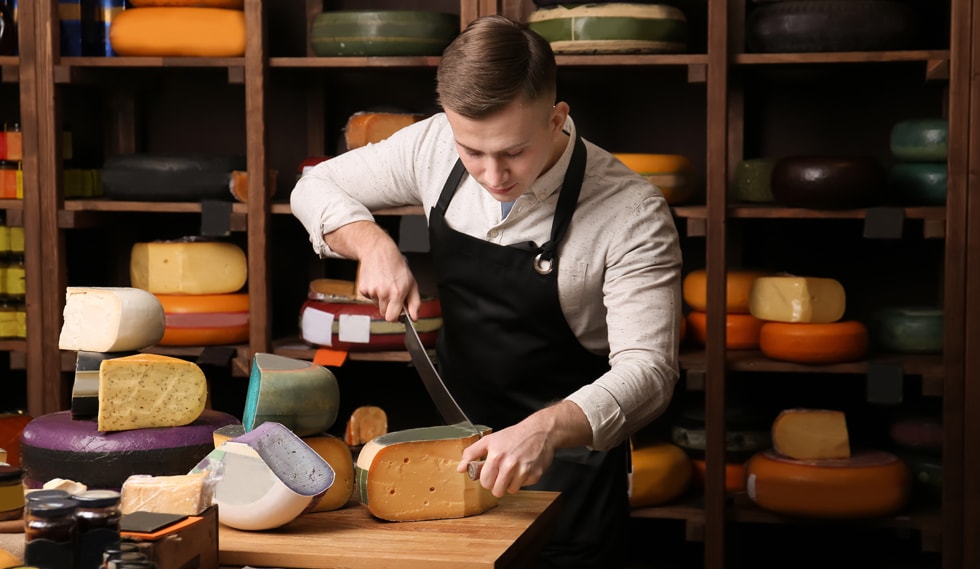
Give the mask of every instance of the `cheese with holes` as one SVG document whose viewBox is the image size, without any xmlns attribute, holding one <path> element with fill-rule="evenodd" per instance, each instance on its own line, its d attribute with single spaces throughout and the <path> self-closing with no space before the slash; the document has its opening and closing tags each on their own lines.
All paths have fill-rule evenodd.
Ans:
<svg viewBox="0 0 980 569">
<path fill-rule="evenodd" d="M 130 277 L 132 286 L 157 294 L 179 294 L 194 295 L 235 293 L 246 284 L 248 269 L 246 256 L 243 250 L 234 243 L 215 241 L 158 241 L 134 244 L 131 251 L 130 264 Z"/>
<path fill-rule="evenodd" d="M 173 357 L 154 354 L 140 354 L 107 360 L 101 362 L 99 374 L 99 397 L 98 430 L 103 432 L 158 427 L 174 427 L 190 424 L 198 418 L 204 410 L 207 398 L 207 382 L 203 372 L 197 364 Z"/>
<path fill-rule="evenodd" d="M 246 431 L 250 431 L 262 423 L 270 421 L 282 424 L 301 437 L 326 432 L 334 423 L 338 414 L 340 395 L 337 379 L 330 370 L 313 362 L 267 353 L 255 353 L 253 360 L 246 396 L 243 423 Z"/>
<path fill-rule="evenodd" d="M 845 414 L 841 411 L 817 409 L 788 409 L 781 412 L 774 421 L 772 429 L 773 448 L 784 456 L 799 460 L 842 459 L 850 457 L 851 453 Z"/>
<path fill-rule="evenodd" d="M 151 294 L 138 288 L 120 287 L 67 287 L 65 307 L 63 313 L 64 320 L 59 339 L 59 349 L 74 351 L 113 352 L 143 349 L 156 344 L 163 336 L 165 328 L 165 315 L 160 302 Z"/>
<path fill-rule="evenodd" d="M 843 317 L 846 303 L 845 291 L 840 282 L 834 279 L 824 278 L 789 276 L 769 276 L 756 279 L 751 288 L 749 299 L 749 310 L 752 315 L 763 320 L 796 323 L 829 323 L 838 321 Z"/>
<path fill-rule="evenodd" d="M 497 500 L 489 490 L 456 469 L 461 460 L 463 450 L 478 439 L 478 435 L 467 429 L 454 425 L 417 428 L 387 433 L 368 442 L 359 453 L 356 466 L 359 499 L 376 518 L 392 521 L 415 521 L 433 519 L 458 518 L 481 514 L 497 505 Z"/>
<path fill-rule="evenodd" d="M 353 456 L 351 449 L 341 438 L 327 434 L 315 436 L 303 437 L 303 440 L 329 464 L 335 473 L 334 482 L 313 508 L 312 512 L 331 511 L 344 507 L 353 498 L 355 476 Z"/>
<path fill-rule="evenodd" d="M 215 478 L 210 472 L 202 471 L 188 474 L 165 476 L 135 475 L 128 477 L 123 484 L 121 489 L 120 510 L 123 515 L 139 511 L 189 515 L 198 515 L 210 506 Z"/>
</svg>

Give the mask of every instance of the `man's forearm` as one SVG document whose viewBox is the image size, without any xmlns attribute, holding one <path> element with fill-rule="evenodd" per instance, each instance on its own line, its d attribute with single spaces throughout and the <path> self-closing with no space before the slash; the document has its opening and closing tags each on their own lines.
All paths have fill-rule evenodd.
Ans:
<svg viewBox="0 0 980 569">
<path fill-rule="evenodd" d="M 356 221 L 341 227 L 330 233 L 323 235 L 324 242 L 336 253 L 346 258 L 354 260 L 360 260 L 369 253 L 378 251 L 382 247 L 398 247 L 387 233 L 375 223 L 370 221 Z"/>
</svg>

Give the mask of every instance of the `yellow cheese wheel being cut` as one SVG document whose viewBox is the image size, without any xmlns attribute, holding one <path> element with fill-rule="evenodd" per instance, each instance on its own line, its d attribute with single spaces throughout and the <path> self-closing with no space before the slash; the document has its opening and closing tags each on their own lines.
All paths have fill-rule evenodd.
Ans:
<svg viewBox="0 0 980 569">
<path fill-rule="evenodd" d="M 908 501 L 910 486 L 910 473 L 904 462 L 894 455 L 885 451 L 867 450 L 853 452 L 851 458 L 801 461 L 783 457 L 770 450 L 755 454 L 746 465 L 746 493 L 751 500 L 764 509 L 780 513 L 814 518 L 837 519 L 871 517 L 892 514 L 902 509 Z"/>
<path fill-rule="evenodd" d="M 768 271 L 753 269 L 729 269 L 726 274 L 726 313 L 749 313 L 749 306 L 750 291 L 756 279 L 773 274 Z M 691 271 L 682 281 L 682 292 L 684 300 L 692 309 L 703 312 L 707 311 L 707 276 L 705 268 Z"/>
<path fill-rule="evenodd" d="M 130 257 L 130 277 L 132 286 L 156 294 L 179 294 L 186 295 L 225 294 L 238 292 L 247 282 L 248 268 L 245 252 L 238 245 L 230 242 L 199 240 L 177 240 L 134 243 Z"/>
<path fill-rule="evenodd" d="M 789 276 L 769 276 L 756 279 L 751 288 L 749 299 L 749 312 L 761 320 L 798 323 L 829 323 L 838 321 L 843 317 L 846 304 L 845 290 L 839 281 L 829 278 Z"/>
<path fill-rule="evenodd" d="M 818 409 L 788 409 L 781 412 L 774 421 L 772 429 L 773 448 L 783 456 L 799 460 L 842 459 L 849 458 L 851 454 L 845 415 L 842 411 Z"/>
</svg>

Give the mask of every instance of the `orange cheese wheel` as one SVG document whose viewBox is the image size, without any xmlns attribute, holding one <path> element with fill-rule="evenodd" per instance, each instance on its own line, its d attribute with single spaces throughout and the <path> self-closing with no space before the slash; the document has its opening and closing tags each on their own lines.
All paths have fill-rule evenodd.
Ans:
<svg viewBox="0 0 980 569">
<path fill-rule="evenodd" d="M 614 153 L 614 156 L 635 172 L 644 177 L 652 184 L 660 189 L 669 205 L 678 205 L 691 200 L 695 195 L 694 167 L 688 158 L 682 155 L 670 154 L 628 153 Z"/>
<path fill-rule="evenodd" d="M 760 329 L 765 322 L 749 314 L 737 313 L 727 313 L 726 318 L 726 348 L 736 350 L 758 348 L 759 344 Z M 705 312 L 697 311 L 691 311 L 687 317 L 692 339 L 701 345 L 705 345 L 707 341 L 707 320 Z"/>
<path fill-rule="evenodd" d="M 753 284 L 756 278 L 772 274 L 766 271 L 747 269 L 730 269 L 726 275 L 726 313 L 749 313 L 749 295 Z M 684 279 L 682 285 L 683 300 L 694 310 L 705 312 L 707 308 L 707 295 L 706 291 L 707 279 L 706 270 L 698 269 L 689 273 Z"/>
<path fill-rule="evenodd" d="M 247 292 L 215 295 L 155 295 L 163 307 L 165 315 L 165 333 L 158 345 L 167 346 L 197 346 L 237 344 L 247 342 L 249 337 L 249 300 Z"/>
<path fill-rule="evenodd" d="M 334 482 L 313 508 L 311 512 L 331 511 L 344 507 L 352 499 L 354 488 L 355 474 L 353 457 L 350 447 L 340 438 L 327 434 L 303 437 L 304 441 L 331 466 L 335 474 Z"/>
<path fill-rule="evenodd" d="M 744 463 L 729 462 L 725 464 L 725 491 L 729 493 L 745 492 L 745 486 L 746 472 Z M 703 489 L 705 486 L 707 465 L 703 459 L 692 459 L 693 473 L 693 480 L 696 486 Z"/>
<path fill-rule="evenodd" d="M 124 10 L 114 17 L 109 32 L 110 43 L 114 52 L 119 56 L 192 57 L 239 57 L 245 54 L 246 34 L 244 11 L 240 10 L 194 7 L 147 7 Z"/>
<path fill-rule="evenodd" d="M 376 143 L 389 137 L 399 130 L 423 119 L 427 115 L 407 113 L 368 112 L 357 112 L 349 117 L 345 130 L 345 140 L 348 151 L 372 143 Z"/>
<path fill-rule="evenodd" d="M 853 320 L 846 320 L 830 323 L 799 323 L 765 322 L 761 328 L 759 336 L 759 349 L 766 357 L 777 360 L 810 364 L 828 364 L 852 361 L 862 358 L 867 354 L 869 341 L 867 328 L 863 323 Z"/>
<path fill-rule="evenodd" d="M 910 489 L 910 473 L 905 463 L 896 456 L 884 451 L 865 450 L 854 452 L 850 458 L 800 461 L 783 457 L 771 449 L 755 454 L 746 464 L 746 492 L 750 499 L 762 508 L 779 513 L 821 518 L 848 518 L 869 517 L 892 514 L 906 506 Z"/>
<path fill-rule="evenodd" d="M 244 6 L 244 0 L 130 0 L 131 7 L 204 7 L 243 10 Z"/>
<path fill-rule="evenodd" d="M 666 442 L 661 442 L 638 448 L 631 448 L 631 469 L 629 501 L 631 507 L 642 507 L 658 505 L 671 501 L 683 494 L 689 486 L 692 475 L 692 468 L 690 459 L 680 447 Z"/>
</svg>

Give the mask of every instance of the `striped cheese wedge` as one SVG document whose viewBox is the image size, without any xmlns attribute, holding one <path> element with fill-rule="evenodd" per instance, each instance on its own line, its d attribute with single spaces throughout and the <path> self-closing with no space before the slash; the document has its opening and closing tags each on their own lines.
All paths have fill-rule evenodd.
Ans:
<svg viewBox="0 0 980 569">
<path fill-rule="evenodd" d="M 528 17 L 527 22 L 530 27 L 550 42 L 556 54 L 645 53 L 673 53 L 685 51 L 687 44 L 687 22 L 684 13 L 675 7 L 661 4 L 644 5 L 625 3 L 613 3 L 600 5 L 558 6 L 535 10 Z"/>
<path fill-rule="evenodd" d="M 354 10 L 350 11 L 327 11 L 314 16 L 311 32 L 311 48 L 316 55 L 327 57 L 350 56 L 439 56 L 459 32 L 459 17 L 451 14 L 420 10 Z"/>
<path fill-rule="evenodd" d="M 167 346 L 201 346 L 238 344 L 246 342 L 249 336 L 249 298 L 247 293 L 227 294 L 179 295 L 157 294 L 157 298 L 164 309 L 166 325 L 165 332 L 158 345 Z"/>
</svg>

